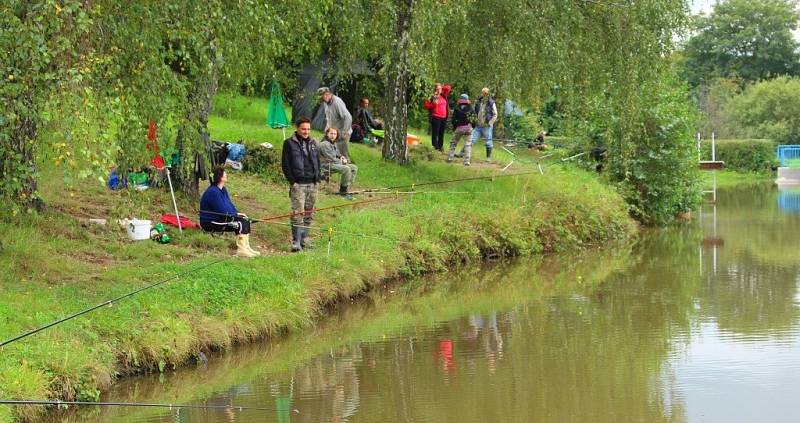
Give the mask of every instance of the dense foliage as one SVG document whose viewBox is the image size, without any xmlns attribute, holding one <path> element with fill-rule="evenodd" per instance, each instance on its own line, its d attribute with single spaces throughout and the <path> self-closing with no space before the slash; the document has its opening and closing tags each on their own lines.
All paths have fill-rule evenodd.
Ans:
<svg viewBox="0 0 800 423">
<path fill-rule="evenodd" d="M 742 133 L 748 136 L 771 139 L 784 144 L 795 144 L 800 142 L 800 78 L 780 77 L 772 80 L 760 82 L 747 87 L 741 95 L 733 98 L 729 104 L 729 110 L 740 124 Z"/>
<path fill-rule="evenodd" d="M 700 133 L 703 138 L 711 138 L 713 133 L 718 138 L 734 138 L 747 137 L 742 130 L 742 127 L 738 119 L 732 112 L 730 105 L 732 100 L 743 92 L 743 82 L 738 78 L 717 78 L 705 85 L 695 88 L 695 95 L 702 114 L 701 118 Z"/>
<path fill-rule="evenodd" d="M 795 0 L 729 0 L 716 4 L 712 13 L 708 16 L 700 16 L 696 18 L 695 35 L 687 42 L 685 50 L 685 69 L 687 78 L 693 86 L 704 84 L 718 77 L 739 77 L 746 81 L 756 81 L 782 75 L 797 75 L 800 70 L 800 59 L 797 40 L 793 36 L 800 15 Z"/>
<path fill-rule="evenodd" d="M 43 126 L 57 117 L 47 113 L 47 104 L 55 92 L 67 96 L 80 94 L 88 64 L 84 55 L 86 45 L 78 40 L 85 39 L 89 31 L 89 21 L 79 1 L 59 1 L 51 0 L 36 2 L 4 2 L 0 9 L 0 98 L 3 106 L 0 112 L 0 193 L 3 203 L 14 203 L 24 206 L 41 208 L 42 202 L 38 195 L 36 182 L 38 173 L 36 159 L 39 153 L 40 133 Z M 55 161 L 73 165 L 78 159 L 71 152 L 56 156 Z"/>
<path fill-rule="evenodd" d="M 715 145 L 716 159 L 725 162 L 725 168 L 739 172 L 764 173 L 771 171 L 773 166 L 777 166 L 776 151 L 776 145 L 773 141 L 765 139 L 717 139 Z M 705 140 L 702 145 L 702 153 L 705 160 L 710 160 L 711 156 L 711 141 Z"/>
<path fill-rule="evenodd" d="M 608 149 L 607 169 L 610 179 L 617 184 L 630 205 L 632 215 L 646 224 L 663 224 L 669 222 L 677 214 L 691 209 L 699 202 L 699 195 L 696 144 L 693 137 L 697 122 L 697 114 L 688 97 L 688 90 L 672 76 L 665 74 L 662 79 L 645 83 L 641 88 L 640 96 L 627 100 L 634 104 L 613 106 L 613 101 L 605 97 L 595 98 L 595 112 L 584 125 L 583 131 L 589 135 L 585 146 L 599 145 Z"/>
<path fill-rule="evenodd" d="M 800 142 L 800 78 L 786 77 L 780 77 L 746 85 L 741 88 L 736 80 L 719 79 L 710 85 L 703 95 L 704 119 L 702 134 L 704 138 L 710 138 L 713 131 L 718 138 L 760 138 L 769 139 L 781 144 L 795 144 Z"/>
<path fill-rule="evenodd" d="M 208 117 L 218 90 L 260 90 L 273 77 L 290 82 L 303 65 L 324 56 L 335 58 L 336 65 L 345 69 L 357 63 L 367 64 L 383 82 L 387 139 L 383 157 L 402 163 L 408 160 L 405 143 L 408 108 L 429 92 L 433 80 L 453 81 L 458 91 L 474 93 L 488 85 L 499 99 L 508 98 L 536 107 L 557 85 L 564 118 L 580 120 L 591 114 L 625 118 L 605 123 L 620 152 L 633 150 L 643 122 L 645 101 L 638 100 L 641 86 L 664 78 L 665 56 L 671 53 L 676 32 L 685 26 L 686 6 L 679 0 L 628 1 L 609 3 L 578 0 L 550 0 L 533 4 L 514 0 L 450 2 L 415 0 L 278 1 L 266 3 L 255 0 L 193 2 L 188 0 L 164 2 L 149 0 L 139 2 L 40 0 L 5 3 L 0 50 L 16 52 L 3 81 L 2 100 L 20 106 L 12 119 L 0 123 L 2 139 L 29 140 L 5 151 L 3 179 L 19 181 L 3 187 L 2 195 L 25 207 L 35 195 L 35 163 L 67 164 L 68 176 L 101 176 L 112 163 L 125 169 L 146 163 L 145 134 L 150 118 L 159 124 L 159 143 L 176 148 L 182 159 L 176 173 L 178 186 L 186 193 L 196 194 L 195 156 L 208 147 Z M 55 117 L 46 137 L 21 133 L 19 122 L 43 122 L 48 110 Z M 32 75 L 27 90 L 8 89 L 11 75 Z M 622 154 L 609 157 L 621 169 L 629 163 Z M 34 153 L 39 150 L 55 153 L 48 159 Z"/>
</svg>

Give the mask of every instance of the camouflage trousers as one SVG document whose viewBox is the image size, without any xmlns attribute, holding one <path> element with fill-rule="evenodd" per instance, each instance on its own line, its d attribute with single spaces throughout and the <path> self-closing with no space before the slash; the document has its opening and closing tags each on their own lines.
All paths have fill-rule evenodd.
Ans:
<svg viewBox="0 0 800 423">
<path fill-rule="evenodd" d="M 461 150 L 460 157 L 463 157 L 465 165 L 470 163 L 472 146 L 472 129 L 468 127 L 460 127 L 456 129 L 450 143 L 450 148 L 447 160 L 452 161 L 454 157 L 456 148 L 461 138 L 465 138 L 465 143 Z"/>
<path fill-rule="evenodd" d="M 317 183 L 311 183 L 305 184 L 295 183 L 290 188 L 290 196 L 292 212 L 291 223 L 296 226 L 309 226 L 313 219 L 313 212 L 317 197 Z"/>
</svg>

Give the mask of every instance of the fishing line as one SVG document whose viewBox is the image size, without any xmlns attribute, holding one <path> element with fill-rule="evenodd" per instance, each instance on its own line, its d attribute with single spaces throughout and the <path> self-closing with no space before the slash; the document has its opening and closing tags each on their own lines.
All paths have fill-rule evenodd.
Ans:
<svg viewBox="0 0 800 423">
<path fill-rule="evenodd" d="M 142 292 L 159 286 L 183 276 L 202 270 L 230 259 L 232 257 L 225 257 L 185 271 L 177 273 L 157 282 L 143 287 L 128 293 L 101 303 L 84 310 L 74 313 L 45 325 L 21 334 L 0 343 L 0 348 L 17 341 L 57 325 L 86 314 L 105 306 L 110 306 L 114 303 Z"/>
<path fill-rule="evenodd" d="M 269 221 L 264 223 L 284 226 L 295 227 L 317 231 L 324 233 L 330 232 L 332 230 L 338 234 L 342 234 L 357 237 L 374 239 L 381 240 L 389 242 L 402 243 L 410 243 L 410 241 L 407 241 L 393 238 L 370 235 L 340 230 L 334 227 L 329 227 L 323 228 L 301 225 L 296 225 L 289 223 L 277 222 L 273 222 Z"/>
<path fill-rule="evenodd" d="M 431 182 L 415 183 L 379 188 L 374 188 L 351 192 L 350 194 L 363 194 L 376 193 L 382 191 L 389 191 L 398 190 L 402 188 L 413 188 L 421 186 L 427 186 L 445 184 L 450 183 L 471 181 L 480 180 L 492 180 L 496 178 L 505 177 L 524 176 L 538 173 L 538 171 L 530 171 L 528 172 L 519 172 L 511 174 L 496 174 L 446 180 L 432 181 Z"/>
<path fill-rule="evenodd" d="M 67 406 L 71 405 L 78 406 L 105 406 L 155 408 L 203 409 L 222 410 L 247 411 L 267 411 L 272 412 L 281 410 L 270 408 L 240 406 L 228 405 L 204 405 L 182 404 L 149 403 L 129 402 L 98 402 L 76 401 L 44 400 L 0 400 L 0 404 L 11 405 L 44 405 Z"/>
</svg>

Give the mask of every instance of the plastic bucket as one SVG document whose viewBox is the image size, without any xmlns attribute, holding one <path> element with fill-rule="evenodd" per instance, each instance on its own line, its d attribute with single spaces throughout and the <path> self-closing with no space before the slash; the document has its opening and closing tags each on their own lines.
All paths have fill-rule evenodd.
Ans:
<svg viewBox="0 0 800 423">
<path fill-rule="evenodd" d="M 133 219 L 128 222 L 127 230 L 129 238 L 132 240 L 145 240 L 150 238 L 151 222 L 150 220 L 143 220 Z"/>
</svg>

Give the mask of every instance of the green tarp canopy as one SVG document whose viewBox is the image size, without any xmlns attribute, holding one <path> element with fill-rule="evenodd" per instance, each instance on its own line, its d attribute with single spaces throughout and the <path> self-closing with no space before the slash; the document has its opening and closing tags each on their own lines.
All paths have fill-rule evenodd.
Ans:
<svg viewBox="0 0 800 423">
<path fill-rule="evenodd" d="M 280 87 L 277 81 L 273 79 L 267 114 L 266 124 L 274 129 L 289 127 L 289 123 L 284 110 L 283 100 Z"/>
</svg>

